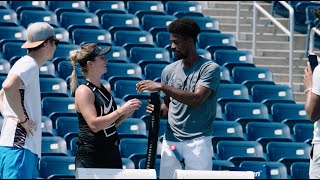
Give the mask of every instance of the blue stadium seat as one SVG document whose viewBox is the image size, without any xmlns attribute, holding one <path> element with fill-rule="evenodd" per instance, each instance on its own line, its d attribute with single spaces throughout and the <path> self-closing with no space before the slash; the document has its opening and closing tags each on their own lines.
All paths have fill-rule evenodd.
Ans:
<svg viewBox="0 0 320 180">
<path fill-rule="evenodd" d="M 235 166 L 237 166 L 243 161 L 266 161 L 266 160 L 263 153 L 263 148 L 261 144 L 255 141 L 220 141 L 217 145 L 217 154 L 221 160 L 228 160 L 232 162 Z"/>
<path fill-rule="evenodd" d="M 280 103 L 276 103 L 271 106 L 271 113 L 274 122 L 281 122 L 287 124 L 290 128 L 292 133 L 292 130 L 293 126 L 297 123 L 308 123 L 313 124 L 313 123 L 308 117 L 304 107 L 304 104 L 296 104 Z"/>
<path fill-rule="evenodd" d="M 61 137 L 57 136 L 43 136 L 41 140 L 41 155 L 44 156 L 68 156 L 66 141 Z"/>
<path fill-rule="evenodd" d="M 247 87 L 243 85 L 239 84 L 220 84 L 220 89 L 218 95 L 218 102 L 221 106 L 223 114 L 225 111 L 225 104 L 229 102 L 250 102 L 248 91 Z"/>
<path fill-rule="evenodd" d="M 120 149 L 121 157 L 126 158 L 127 158 L 132 155 L 137 153 L 140 154 L 146 154 L 147 152 L 147 146 L 148 140 L 146 137 L 145 139 L 141 138 L 124 138 L 120 140 L 120 146 L 119 144 Z"/>
<path fill-rule="evenodd" d="M 52 122 L 50 118 L 46 116 L 42 116 L 41 119 L 42 120 L 41 124 L 42 136 L 53 136 L 53 131 Z"/>
<path fill-rule="evenodd" d="M 245 85 L 248 89 L 249 90 L 249 94 L 252 94 L 251 89 L 253 85 L 258 84 L 264 84 L 275 85 L 275 84 L 273 80 L 273 76 L 271 70 L 267 68 L 257 67 L 234 67 L 232 71 L 232 76 L 235 84 L 236 83 Z"/>
<path fill-rule="evenodd" d="M 240 165 L 240 167 L 248 167 L 248 168 L 257 166 L 261 166 L 265 165 L 269 167 L 270 168 L 270 172 L 269 172 L 271 176 L 271 179 L 288 179 L 288 173 L 286 168 L 285 165 L 280 162 L 262 161 L 243 161 Z"/>
<path fill-rule="evenodd" d="M 90 12 L 94 13 L 99 16 L 99 20 L 101 16 L 101 15 L 105 13 L 113 13 L 117 11 L 121 12 L 126 13 L 127 9 L 126 11 L 125 5 L 123 1 L 88 1 L 87 4 L 88 4 L 88 8 Z"/>
<path fill-rule="evenodd" d="M 293 142 L 291 138 L 290 130 L 288 126 L 286 124 L 273 122 L 249 122 L 246 126 L 246 131 L 247 137 L 249 141 L 256 141 L 260 143 L 263 147 L 265 153 L 266 151 L 266 147 L 267 143 L 272 142 L 270 141 L 283 142 Z"/>
<path fill-rule="evenodd" d="M 24 42 L 8 42 L 3 45 L 3 55 L 4 59 L 8 59 L 12 67 L 13 63 L 14 65 L 13 61 L 14 62 L 21 57 L 27 54 L 27 49 L 22 49 L 21 47 L 23 43 Z M 12 60 L 12 59 L 16 59 L 16 60 Z M 14 51 L 11 50 L 15 49 L 14 50 Z"/>
<path fill-rule="evenodd" d="M 78 49 L 80 49 L 80 46 L 79 45 L 69 44 L 59 44 L 59 46 L 57 47 L 53 57 L 56 58 L 60 57 L 68 59 L 70 51 Z"/>
<path fill-rule="evenodd" d="M 59 27 L 59 25 L 56 14 L 51 11 L 47 11 L 29 10 L 23 10 L 20 15 L 20 19 L 21 25 L 22 25 L 26 28 L 28 27 L 30 23 L 39 22 L 46 22 L 53 26 L 54 27 Z"/>
<path fill-rule="evenodd" d="M 0 1 L 0 9 L 8 9 L 9 7 L 8 2 L 6 1 Z"/>
<path fill-rule="evenodd" d="M 89 42 L 96 43 L 99 45 L 111 45 L 112 43 L 111 33 L 104 29 L 74 29 L 74 30 L 72 33 L 72 37 L 74 44 L 80 45 L 81 43 L 85 42 Z"/>
<path fill-rule="evenodd" d="M 0 76 L 0 88 L 2 88 L 2 85 L 5 80 L 7 76 Z"/>
<path fill-rule="evenodd" d="M 117 128 L 117 131 L 119 135 L 122 134 L 132 134 L 145 135 L 143 136 L 147 137 L 146 125 L 144 121 L 138 118 L 128 118 L 120 124 Z"/>
<path fill-rule="evenodd" d="M 164 61 L 170 63 L 170 57 L 169 53 L 165 48 L 161 48 L 157 47 L 158 48 L 136 47 L 132 47 L 130 51 L 130 62 L 133 63 L 139 64 L 142 61 L 146 61 L 150 62 L 157 61 Z"/>
<path fill-rule="evenodd" d="M 10 39 L 21 40 L 25 41 L 27 38 L 26 33 L 26 29 L 22 26 L 14 27 L 16 26 L 0 26 L 0 31 L 1 31 L 0 35 L 0 39 Z"/>
<path fill-rule="evenodd" d="M 129 62 L 129 58 L 128 58 L 126 50 L 122 47 L 120 46 L 112 46 L 111 51 L 107 54 L 105 56 L 108 60 L 108 62 L 122 62 L 126 63 Z"/>
<path fill-rule="evenodd" d="M 298 123 L 293 126 L 293 136 L 295 137 L 295 141 L 298 142 L 304 142 L 311 141 L 313 137 L 314 125 L 311 123 L 308 124 L 304 123 Z"/>
<path fill-rule="evenodd" d="M 267 107 L 264 104 L 260 103 L 256 103 L 248 102 L 250 103 L 236 102 L 228 102 L 225 106 L 225 114 L 226 120 L 230 121 L 234 121 L 239 123 L 242 125 L 243 131 L 244 133 L 247 123 L 252 122 L 270 122 L 271 120 L 269 116 Z"/>
<path fill-rule="evenodd" d="M 74 98 L 72 97 L 46 97 L 42 99 L 42 111 L 43 115 L 50 117 L 52 119 L 50 116 L 51 113 L 62 112 L 67 112 L 74 113 L 75 111 Z"/>
<path fill-rule="evenodd" d="M 16 12 L 14 10 L 8 9 L 0 9 L 0 25 L 3 26 L 17 26 L 19 25 Z"/>
<path fill-rule="evenodd" d="M 160 1 L 127 1 L 127 5 L 128 13 L 133 14 L 138 13 L 136 12 L 147 11 L 159 11 L 164 12 L 164 6 L 162 2 Z"/>
<path fill-rule="evenodd" d="M 11 9 L 13 9 L 18 15 L 18 19 L 21 12 L 21 11 L 26 10 L 39 10 L 44 11 L 46 10 L 46 6 L 45 1 L 10 1 L 10 5 Z"/>
<path fill-rule="evenodd" d="M 45 63 L 40 67 L 39 71 L 40 77 L 55 77 L 55 69 L 54 65 L 52 61 L 45 61 Z"/>
<path fill-rule="evenodd" d="M 198 48 L 200 48 L 208 50 L 212 55 L 214 58 L 214 55 L 215 51 L 220 49 L 231 50 L 237 50 L 235 37 L 231 34 L 222 33 L 202 32 L 200 32 L 198 36 L 198 41 L 197 39 L 198 44 Z"/>
<path fill-rule="evenodd" d="M 196 50 L 199 55 L 207 59 L 212 60 L 212 57 L 210 52 L 204 49 L 197 48 Z"/>
<path fill-rule="evenodd" d="M 79 137 L 73 137 L 70 142 L 70 147 L 71 155 L 74 156 L 76 155 L 77 151 L 78 148 L 76 143 L 78 138 Z"/>
<path fill-rule="evenodd" d="M 202 8 L 201 4 L 197 2 L 179 1 L 167 1 L 165 5 L 165 8 L 168 14 L 172 15 L 177 12 L 198 12 L 202 13 Z"/>
<path fill-rule="evenodd" d="M 117 98 L 125 99 L 129 97 L 131 96 L 129 95 L 143 95 L 147 97 L 149 97 L 150 93 L 148 92 L 146 92 L 138 93 L 136 89 L 136 84 L 141 81 L 139 80 L 117 80 L 114 85 L 114 90 L 116 99 Z"/>
<path fill-rule="evenodd" d="M 73 67 L 70 61 L 60 61 L 58 65 L 57 72 L 60 78 L 64 79 L 65 80 L 70 76 L 73 70 Z M 83 75 L 81 69 L 80 64 L 77 63 L 76 73 L 78 76 Z"/>
<path fill-rule="evenodd" d="M 292 163 L 292 164 L 290 168 L 290 171 L 291 179 L 307 179 L 311 178 L 309 176 L 309 172 L 310 162 L 296 162 Z"/>
<path fill-rule="evenodd" d="M 51 11 L 54 11 L 60 8 L 70 8 L 86 10 L 86 6 L 85 1 L 48 1 L 48 6 Z"/>
<path fill-rule="evenodd" d="M 110 13 L 106 13 L 101 16 L 101 23 L 102 27 L 106 29 L 111 33 L 113 41 L 114 39 L 114 33 L 119 30 L 125 30 L 136 31 L 140 31 L 139 20 L 134 14 L 120 14 Z"/>
<path fill-rule="evenodd" d="M 104 75 L 104 79 L 109 81 L 111 86 L 112 91 L 114 88 L 114 84 L 117 80 L 122 79 L 131 79 L 140 80 L 144 79 L 141 68 L 140 66 L 134 63 L 107 63 L 107 71 Z"/>
<path fill-rule="evenodd" d="M 144 71 L 145 79 L 146 79 L 155 80 L 153 81 L 161 82 L 161 74 L 163 70 L 168 64 L 147 64 L 145 67 Z"/>
<path fill-rule="evenodd" d="M 307 6 L 305 10 L 306 12 L 306 19 L 305 24 L 307 24 L 308 25 L 307 30 L 306 38 L 307 38 L 305 49 L 305 57 L 307 57 L 309 49 L 310 37 L 310 33 L 312 28 L 316 26 L 318 23 L 319 19 L 315 17 L 313 13 L 314 9 L 320 8 L 318 7 L 320 6 L 310 5 L 308 6 Z M 320 36 L 319 35 L 315 33 L 314 38 L 314 45 L 315 47 L 319 47 L 319 43 L 318 42 L 320 38 Z"/>
<path fill-rule="evenodd" d="M 220 83 L 226 83 L 228 84 L 233 83 L 233 80 L 231 76 L 230 77 L 230 72 L 227 68 L 223 66 L 219 66 L 220 70 Z"/>
<path fill-rule="evenodd" d="M 67 95 L 67 86 L 66 81 L 60 78 L 49 78 L 45 77 L 47 78 L 40 78 L 40 90 L 41 92 L 56 93 L 66 93 Z"/>
<path fill-rule="evenodd" d="M 239 66 L 251 67 L 255 67 L 253 60 L 253 56 L 251 52 L 250 51 L 240 50 L 226 50 L 220 49 L 222 50 L 216 50 L 213 55 L 213 60 L 218 64 L 221 66 L 224 66 L 228 68 L 233 76 L 233 68 Z"/>
<path fill-rule="evenodd" d="M 264 104 L 268 107 L 268 111 L 271 115 L 271 106 L 275 103 L 295 103 L 293 96 L 293 91 L 289 86 L 283 85 L 271 85 L 257 84 L 252 86 L 252 98 L 253 102 L 260 102 Z"/>
<path fill-rule="evenodd" d="M 218 142 L 222 141 L 223 140 L 243 141 L 245 141 L 246 140 L 244 136 L 242 127 L 240 123 L 232 121 L 213 121 L 213 127 L 212 142 L 215 154 L 217 151 L 216 146 Z"/>
<path fill-rule="evenodd" d="M 114 37 L 115 45 L 117 46 L 121 46 L 125 48 L 127 52 L 128 56 L 130 56 L 130 54 L 129 53 L 131 48 L 135 46 L 150 47 L 155 47 L 152 35 L 149 32 L 145 31 L 130 31 L 120 30 L 116 32 L 115 31 Z"/>
<path fill-rule="evenodd" d="M 65 29 L 61 27 L 53 29 L 55 30 L 56 37 L 60 42 L 59 41 L 59 45 L 58 47 L 62 45 L 60 44 L 70 44 L 69 32 Z"/>
<path fill-rule="evenodd" d="M 177 18 L 171 15 L 144 15 L 142 18 L 142 25 L 143 29 L 149 32 L 155 37 L 158 32 L 163 31 L 167 31 L 167 27 L 170 23 L 176 19 Z"/>
<path fill-rule="evenodd" d="M 287 167 L 287 171 L 289 171 L 289 169 L 292 163 L 297 162 L 309 162 L 310 145 L 305 143 L 299 142 L 269 142 L 266 147 L 267 153 L 268 158 L 269 156 L 269 161 L 276 161 L 281 162 Z"/>
<path fill-rule="evenodd" d="M 48 116 L 52 121 L 52 125 L 55 130 L 56 128 L 56 123 L 55 123 L 57 119 L 57 118 L 62 117 L 77 117 L 77 113 L 75 111 L 73 112 L 66 112 L 60 111 L 58 112 L 53 112 Z"/>
<path fill-rule="evenodd" d="M 60 177 L 61 178 L 68 178 L 70 179 L 75 178 L 75 157 L 71 156 L 44 156 L 40 158 L 39 163 L 39 173 L 40 177 L 45 179 L 56 178 Z"/>
<path fill-rule="evenodd" d="M 170 37 L 170 33 L 168 32 L 160 31 L 162 32 L 158 32 L 156 35 L 156 42 L 158 47 L 165 47 L 169 45 L 171 45 Z"/>
<path fill-rule="evenodd" d="M 208 16 L 204 17 L 198 16 L 184 16 L 184 18 L 188 18 L 192 19 L 196 21 L 200 28 L 201 32 L 207 32 L 220 33 L 220 29 L 219 20 L 215 18 Z"/>
<path fill-rule="evenodd" d="M 216 116 L 214 120 L 220 120 L 218 121 L 222 120 L 226 119 L 224 118 L 224 114 L 222 113 L 222 109 L 220 104 L 218 103 L 217 102 L 216 115 Z"/>
<path fill-rule="evenodd" d="M 73 12 L 63 12 L 61 15 L 60 22 L 61 26 L 68 30 L 69 33 L 71 34 L 74 29 L 77 28 L 83 28 L 98 29 L 100 28 L 98 16 L 92 13 Z"/>
<path fill-rule="evenodd" d="M 57 135 L 61 137 L 63 137 L 68 133 L 74 132 L 78 133 L 79 131 L 78 118 L 76 117 L 60 117 L 56 119 L 55 124 L 56 122 L 56 127 Z"/>
<path fill-rule="evenodd" d="M 159 179 L 160 171 L 160 166 L 161 158 L 156 158 L 155 161 L 155 169 L 157 177 L 157 179 Z M 139 169 L 146 169 L 146 159 L 141 159 L 139 162 L 138 167 L 139 165 Z"/>
<path fill-rule="evenodd" d="M 225 160 L 212 160 L 212 170 L 216 170 L 214 171 L 221 170 L 225 170 L 226 167 L 235 167 L 235 166 L 231 161 Z"/>
<path fill-rule="evenodd" d="M 123 169 L 135 169 L 135 165 L 134 165 L 133 161 L 128 158 L 122 158 L 121 157 L 122 161 L 123 166 L 122 164 Z"/>
<path fill-rule="evenodd" d="M 301 33 L 306 34 L 307 32 L 307 27 L 305 23 L 306 19 L 306 8 L 309 6 L 315 6 L 320 7 L 320 3 L 319 2 L 303 1 L 299 1 L 293 6 L 294 10 L 294 30 Z"/>
<path fill-rule="evenodd" d="M 9 62 L 10 61 L 8 61 L 5 59 L 0 59 L 0 73 L 7 74 L 11 68 L 11 66 Z"/>
</svg>

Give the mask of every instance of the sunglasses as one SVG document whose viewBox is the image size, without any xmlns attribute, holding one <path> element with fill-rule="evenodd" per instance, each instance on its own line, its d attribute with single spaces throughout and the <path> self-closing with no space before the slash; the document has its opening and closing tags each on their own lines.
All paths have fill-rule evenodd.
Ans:
<svg viewBox="0 0 320 180">
<path fill-rule="evenodd" d="M 54 41 L 56 47 L 57 45 L 58 47 L 59 41 L 59 40 L 55 38 L 50 38 L 47 40 Z"/>
</svg>

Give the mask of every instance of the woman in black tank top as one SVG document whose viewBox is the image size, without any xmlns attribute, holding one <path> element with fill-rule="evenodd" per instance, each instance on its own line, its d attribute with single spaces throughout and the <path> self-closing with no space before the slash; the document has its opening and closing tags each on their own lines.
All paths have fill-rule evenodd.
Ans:
<svg viewBox="0 0 320 180">
<path fill-rule="evenodd" d="M 78 149 L 75 159 L 76 167 L 91 168 L 115 168 L 122 169 L 122 163 L 119 148 L 119 138 L 116 127 L 122 123 L 126 118 L 130 116 L 141 106 L 141 102 L 137 99 L 131 99 L 118 109 L 113 97 L 109 91 L 100 83 L 100 79 L 103 74 L 106 73 L 106 67 L 107 59 L 103 56 L 110 51 L 111 47 L 103 49 L 99 47 L 94 43 L 89 43 L 81 46 L 79 50 L 70 51 L 70 59 L 73 66 L 74 70 L 71 76 L 71 93 L 76 89 L 76 73 L 77 63 L 80 65 L 82 72 L 85 76 L 86 80 L 75 90 L 75 102 L 79 125 L 79 136 L 77 141 Z"/>
</svg>

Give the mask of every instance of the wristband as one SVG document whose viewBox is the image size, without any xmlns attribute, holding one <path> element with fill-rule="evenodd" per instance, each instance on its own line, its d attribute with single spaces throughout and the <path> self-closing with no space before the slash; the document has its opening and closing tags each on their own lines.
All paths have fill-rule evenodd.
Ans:
<svg viewBox="0 0 320 180">
<path fill-rule="evenodd" d="M 25 121 L 21 122 L 18 123 L 23 124 L 27 122 L 28 119 L 25 115 Z"/>
<path fill-rule="evenodd" d="M 312 90 L 312 88 L 308 88 L 304 90 L 304 93 L 307 94 L 308 92 L 308 91 Z"/>
</svg>

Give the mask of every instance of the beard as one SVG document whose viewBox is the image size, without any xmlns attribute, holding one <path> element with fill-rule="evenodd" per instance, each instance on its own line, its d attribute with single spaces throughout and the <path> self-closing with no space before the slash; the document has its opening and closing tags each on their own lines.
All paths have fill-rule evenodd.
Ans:
<svg viewBox="0 0 320 180">
<path fill-rule="evenodd" d="M 183 54 L 179 52 L 174 51 L 174 61 L 187 58 L 187 55 Z"/>
</svg>

